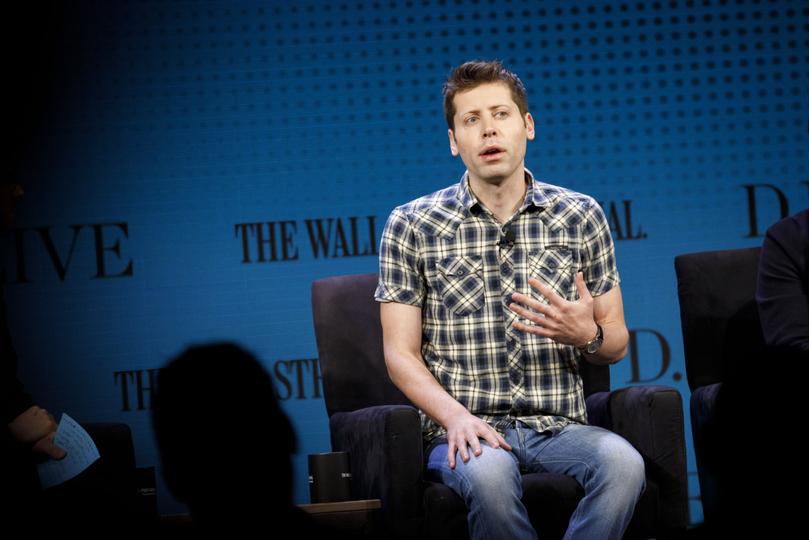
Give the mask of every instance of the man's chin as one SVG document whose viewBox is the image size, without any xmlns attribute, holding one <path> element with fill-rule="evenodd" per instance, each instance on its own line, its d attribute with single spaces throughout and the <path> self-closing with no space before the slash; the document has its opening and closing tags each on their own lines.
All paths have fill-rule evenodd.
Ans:
<svg viewBox="0 0 809 540">
<path fill-rule="evenodd" d="M 495 166 L 481 167 L 475 171 L 475 176 L 483 182 L 492 185 L 500 185 L 507 181 L 512 176 L 516 169 L 507 166 L 509 165 L 504 163 L 493 165 Z"/>
</svg>

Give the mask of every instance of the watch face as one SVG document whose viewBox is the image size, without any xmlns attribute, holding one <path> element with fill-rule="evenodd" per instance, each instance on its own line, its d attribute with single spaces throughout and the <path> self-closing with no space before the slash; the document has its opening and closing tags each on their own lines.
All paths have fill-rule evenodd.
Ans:
<svg viewBox="0 0 809 540">
<path fill-rule="evenodd" d="M 588 354 L 593 354 L 599 349 L 603 342 L 603 330 L 601 326 L 597 324 L 597 334 L 595 338 L 590 342 L 586 345 L 585 349 Z"/>
</svg>

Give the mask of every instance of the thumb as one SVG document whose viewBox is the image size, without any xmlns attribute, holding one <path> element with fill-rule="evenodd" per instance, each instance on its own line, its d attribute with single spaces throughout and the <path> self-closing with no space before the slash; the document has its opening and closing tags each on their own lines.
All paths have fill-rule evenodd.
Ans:
<svg viewBox="0 0 809 540">
<path fill-rule="evenodd" d="M 35 443 L 32 450 L 36 453 L 44 455 L 57 460 L 60 460 L 66 456 L 66 451 L 54 443 L 54 439 L 55 433 L 53 432 Z"/>
<path fill-rule="evenodd" d="M 584 281 L 583 274 L 582 272 L 577 272 L 575 280 L 576 280 L 576 285 L 579 295 L 579 299 L 591 298 L 590 292 L 586 285 Z"/>
</svg>

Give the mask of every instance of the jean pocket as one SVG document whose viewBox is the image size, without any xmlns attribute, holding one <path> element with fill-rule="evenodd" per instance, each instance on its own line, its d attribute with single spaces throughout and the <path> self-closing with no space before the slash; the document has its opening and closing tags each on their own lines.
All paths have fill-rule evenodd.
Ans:
<svg viewBox="0 0 809 540">
<path fill-rule="evenodd" d="M 572 295 L 571 287 L 573 283 L 572 264 L 572 255 L 569 249 L 546 249 L 546 250 L 529 253 L 529 271 L 530 275 L 552 289 L 560 296 L 565 299 L 570 300 Z"/>
<path fill-rule="evenodd" d="M 442 299 L 445 307 L 457 315 L 468 315 L 481 309 L 484 303 L 485 294 L 484 293 L 483 262 L 481 256 L 452 256 L 439 261 L 437 266 L 442 288 Z"/>
</svg>

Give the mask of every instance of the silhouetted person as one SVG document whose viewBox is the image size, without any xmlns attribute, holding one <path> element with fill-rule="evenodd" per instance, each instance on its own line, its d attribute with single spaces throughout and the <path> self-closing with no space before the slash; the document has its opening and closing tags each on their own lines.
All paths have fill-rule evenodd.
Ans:
<svg viewBox="0 0 809 540">
<path fill-rule="evenodd" d="M 768 470 L 757 487 L 765 504 L 758 508 L 758 514 L 784 532 L 790 532 L 803 524 L 805 511 L 805 487 L 809 478 L 800 456 L 800 444 L 796 439 L 802 431 L 803 421 L 807 408 L 806 387 L 809 376 L 809 208 L 779 221 L 768 228 L 763 243 L 759 263 L 756 299 L 766 350 L 756 382 L 750 385 L 742 407 L 754 401 L 761 405 L 756 424 L 765 430 L 766 436 L 756 442 L 755 462 L 764 464 Z"/>
<path fill-rule="evenodd" d="M 312 522 L 306 514 L 292 503 L 292 485 L 293 471 L 291 455 L 296 449 L 296 438 L 291 424 L 277 402 L 271 377 L 253 356 L 232 343 L 191 347 L 160 371 L 153 403 L 153 422 L 165 480 L 173 495 L 188 506 L 196 533 L 236 532 L 259 531 L 263 537 L 315 537 L 332 533 Z"/>
<path fill-rule="evenodd" d="M 794 359 L 800 358 L 806 360 L 809 356 L 809 209 L 778 221 L 768 229 L 763 243 L 759 267 L 757 290 L 756 298 L 765 341 L 768 346 Z"/>
<path fill-rule="evenodd" d="M 50 88 L 52 44 L 51 38 L 52 20 L 58 10 L 47 8 L 39 11 L 34 7 L 14 5 L 3 15 L 16 32 L 3 32 L 2 39 L 3 64 L 12 82 L 3 88 L 4 101 L 13 105 L 6 108 L 8 115 L 4 122 L 8 143 L 3 145 L 0 161 L 0 240 L 3 250 L 14 248 L 10 232 L 14 228 L 16 203 L 23 194 L 23 179 L 27 174 L 27 163 L 23 157 L 29 155 L 34 145 L 34 135 L 46 108 L 47 96 Z M 62 458 L 65 451 L 52 444 L 57 424 L 47 411 L 37 406 L 17 374 L 17 356 L 12 344 L 4 298 L 4 284 L 6 277 L 4 273 L 0 278 L 0 350 L 0 441 L 3 463 L 0 481 L 16 505 L 23 506 L 21 492 L 34 493 L 39 492 L 39 484 L 33 462 L 46 457 Z M 26 46 L 19 47 L 22 35 L 27 41 Z"/>
<path fill-rule="evenodd" d="M 758 531 L 765 531 L 768 537 L 787 535 L 803 523 L 807 475 L 800 459 L 800 445 L 797 441 L 807 407 L 806 394 L 809 354 L 809 209 L 778 221 L 767 230 L 759 259 L 755 302 L 749 307 L 757 312 L 760 328 L 748 328 L 747 335 L 759 334 L 760 347 L 751 346 L 751 340 L 745 340 L 742 348 L 729 336 L 727 377 L 719 392 L 716 403 L 715 430 L 706 442 L 712 465 L 718 471 L 716 516 L 706 520 L 702 538 L 725 536 L 755 537 Z M 740 314 L 740 318 L 754 320 L 747 314 Z"/>
<path fill-rule="evenodd" d="M 11 341 L 4 298 L 3 284 L 0 282 L 0 414 L 2 418 L 0 425 L 0 476 L 8 504 L 3 507 L 3 522 L 16 521 L 22 524 L 37 519 L 41 511 L 41 490 L 35 466 L 37 461 L 49 458 L 58 459 L 65 457 L 65 451 L 53 443 L 57 425 L 52 415 L 42 408 L 36 405 L 17 375 L 17 356 Z M 23 191 L 21 186 L 4 178 L 0 183 L 0 241 L 7 242 L 9 232 L 13 226 L 16 200 L 22 196 Z"/>
</svg>

